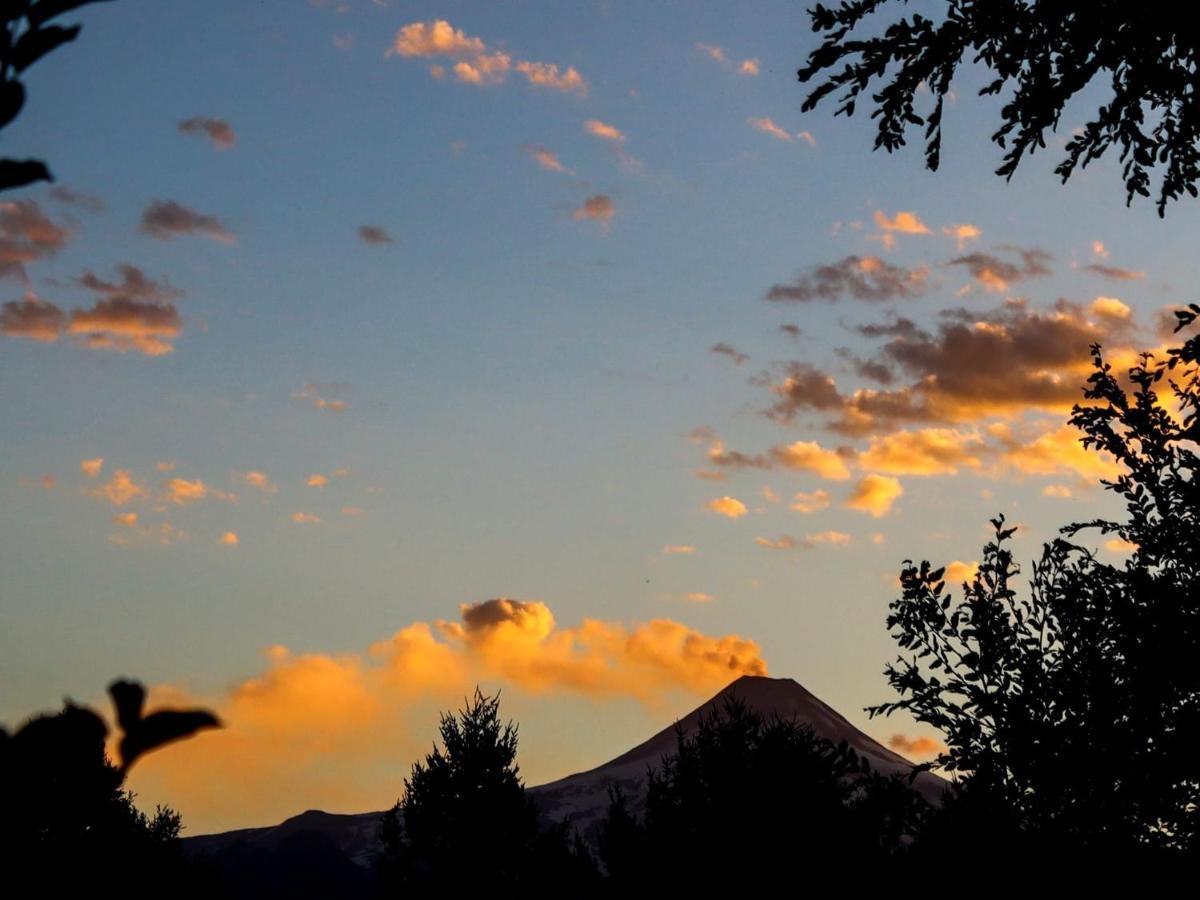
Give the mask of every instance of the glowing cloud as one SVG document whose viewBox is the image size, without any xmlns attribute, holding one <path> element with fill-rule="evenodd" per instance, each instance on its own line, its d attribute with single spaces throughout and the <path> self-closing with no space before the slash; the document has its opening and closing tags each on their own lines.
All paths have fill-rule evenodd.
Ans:
<svg viewBox="0 0 1200 900">
<path fill-rule="evenodd" d="M 929 228 L 923 223 L 915 213 L 906 211 L 897 212 L 890 220 L 883 211 L 877 210 L 874 214 L 873 219 L 877 227 L 881 228 L 885 232 L 892 232 L 917 235 L 926 235 L 931 233 Z"/>
<path fill-rule="evenodd" d="M 869 513 L 874 517 L 879 518 L 889 513 L 894 503 L 903 493 L 903 488 L 898 479 L 882 475 L 870 474 L 860 479 L 851 495 L 843 502 L 846 507 Z"/>
<path fill-rule="evenodd" d="M 747 123 L 754 129 L 769 135 L 778 140 L 789 142 L 793 140 L 792 135 L 778 125 L 770 117 L 747 117 Z"/>
<path fill-rule="evenodd" d="M 291 521 L 298 524 L 316 524 L 322 521 L 319 515 L 299 511 L 291 514 Z"/>
<path fill-rule="evenodd" d="M 237 546 L 240 542 L 238 534 L 234 531 L 227 531 L 222 534 L 218 541 L 218 543 L 224 546 Z"/>
<path fill-rule="evenodd" d="M 166 494 L 166 500 L 177 505 L 185 505 L 205 498 L 208 494 L 208 487 L 200 480 L 191 481 L 181 478 L 173 478 L 166 482 L 165 486 Z"/>
<path fill-rule="evenodd" d="M 742 675 L 768 673 L 758 644 L 733 633 L 714 637 L 667 618 L 631 623 L 586 618 L 574 626 L 559 626 L 546 603 L 501 598 L 462 606 L 457 621 L 414 622 L 362 652 L 343 654 L 294 654 L 281 645 L 266 649 L 264 670 L 216 697 L 196 697 L 165 685 L 152 690 L 151 704 L 205 705 L 214 709 L 228 727 L 173 746 L 171 753 L 151 754 L 134 769 L 131 787 L 144 802 L 171 802 L 198 831 L 219 824 L 244 824 L 281 818 L 298 807 L 365 808 L 396 786 L 397 761 L 418 757 L 436 730 L 437 710 L 457 702 L 477 684 L 503 689 L 507 697 L 578 696 L 594 700 L 629 698 L 655 708 L 677 695 L 707 696 Z"/>
<path fill-rule="evenodd" d="M 747 514 L 748 510 L 744 503 L 737 499 L 729 496 L 722 496 L 711 501 L 707 504 L 707 508 L 718 514 L 732 519 L 736 519 Z"/>
<path fill-rule="evenodd" d="M 588 197 L 581 206 L 573 210 L 573 218 L 577 220 L 593 220 L 598 221 L 607 226 L 615 214 L 615 207 L 611 199 L 607 195 L 599 194 Z"/>
<path fill-rule="evenodd" d="M 566 167 L 553 152 L 539 145 L 526 145 L 522 148 L 524 153 L 535 161 L 541 168 L 557 173 L 572 174 L 572 170 Z"/>
<path fill-rule="evenodd" d="M 317 488 L 323 488 L 328 485 L 329 481 L 328 477 L 322 474 L 318 473 L 310 476 L 306 481 L 306 486 Z"/>
<path fill-rule="evenodd" d="M 831 498 L 829 493 L 823 490 L 817 490 L 813 492 L 796 492 L 789 509 L 805 514 L 809 514 L 827 508 L 831 505 Z"/>
<path fill-rule="evenodd" d="M 96 488 L 86 491 L 90 495 L 98 497 L 106 500 L 114 506 L 122 506 L 136 499 L 148 497 L 149 493 L 145 487 L 137 483 L 129 470 L 119 469 L 114 472 L 112 478 L 106 483 Z"/>
<path fill-rule="evenodd" d="M 249 485 L 265 493 L 276 494 L 279 489 L 273 484 L 265 473 L 260 471 L 248 471 L 243 474 L 242 479 Z"/>
<path fill-rule="evenodd" d="M 613 126 L 598 120 L 593 119 L 584 121 L 583 127 L 586 132 L 594 136 L 607 140 L 615 142 L 621 142 L 625 141 L 626 137 L 620 130 Z"/>
<path fill-rule="evenodd" d="M 902 734 L 894 734 L 887 742 L 889 747 L 913 760 L 927 759 L 936 756 L 946 749 L 940 742 L 933 738 L 925 736 L 909 737 Z"/>
<path fill-rule="evenodd" d="M 666 545 L 662 551 L 664 555 L 690 555 L 696 553 L 696 547 L 692 545 Z"/>
<path fill-rule="evenodd" d="M 95 478 L 99 476 L 102 470 L 104 463 L 104 457 L 98 457 L 96 458 L 83 460 L 79 463 L 79 467 L 82 473 L 90 478 Z"/>
</svg>

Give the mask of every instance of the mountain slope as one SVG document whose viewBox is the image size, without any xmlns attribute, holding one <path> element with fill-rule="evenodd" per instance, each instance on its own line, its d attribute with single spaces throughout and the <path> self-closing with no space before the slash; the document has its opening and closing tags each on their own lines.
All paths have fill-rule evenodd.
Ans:
<svg viewBox="0 0 1200 900">
<path fill-rule="evenodd" d="M 818 735 L 836 743 L 844 741 L 883 775 L 911 773 L 913 764 L 866 735 L 792 679 L 742 676 L 678 722 L 599 767 L 528 789 L 546 819 L 568 822 L 590 840 L 608 807 L 610 786 L 621 786 L 635 811 L 640 811 L 647 770 L 676 748 L 676 726 L 690 734 L 701 717 L 721 708 L 728 697 L 736 697 L 759 713 L 809 724 Z M 378 848 L 377 831 L 382 812 L 346 815 L 309 811 L 273 827 L 248 829 L 184 839 L 188 855 L 208 858 L 221 868 L 228 884 L 237 884 L 240 896 L 288 895 L 288 885 L 338 884 L 337 896 L 356 897 L 368 884 L 363 879 Z M 947 783 L 930 773 L 920 773 L 913 787 L 936 804 Z"/>
</svg>

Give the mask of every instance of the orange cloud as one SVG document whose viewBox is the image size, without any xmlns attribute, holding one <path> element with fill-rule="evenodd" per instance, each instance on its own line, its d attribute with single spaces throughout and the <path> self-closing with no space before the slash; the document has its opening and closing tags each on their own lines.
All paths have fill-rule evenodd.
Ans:
<svg viewBox="0 0 1200 900">
<path fill-rule="evenodd" d="M 738 67 L 738 74 L 750 77 L 757 77 L 760 73 L 760 64 L 757 58 L 743 60 Z"/>
<path fill-rule="evenodd" d="M 890 220 L 882 210 L 876 210 L 873 217 L 876 226 L 889 233 L 893 232 L 906 234 L 923 235 L 931 233 L 929 228 L 923 223 L 915 213 L 906 211 L 899 211 Z"/>
<path fill-rule="evenodd" d="M 306 486 L 317 488 L 322 488 L 328 485 L 329 481 L 328 477 L 322 474 L 317 473 L 310 476 L 306 481 Z"/>
<path fill-rule="evenodd" d="M 510 55 L 502 51 L 490 50 L 482 39 L 468 35 L 445 20 L 406 24 L 397 33 L 384 57 L 395 55 L 412 58 L 447 57 L 457 60 L 451 68 L 460 82 L 478 85 L 502 84 L 507 78 L 510 69 L 522 74 L 531 85 L 586 96 L 588 87 L 582 75 L 572 66 L 561 71 L 557 64 L 523 60 L 513 63 Z M 431 66 L 431 74 L 437 79 L 445 76 L 445 66 Z"/>
<path fill-rule="evenodd" d="M 821 490 L 810 492 L 796 492 L 789 508 L 800 513 L 809 514 L 827 508 L 831 505 L 831 498 L 828 492 Z"/>
<path fill-rule="evenodd" d="M 227 531 L 221 535 L 218 541 L 221 545 L 228 546 L 235 546 L 239 545 L 240 541 L 238 534 L 234 531 Z"/>
<path fill-rule="evenodd" d="M 299 511 L 291 514 L 291 520 L 296 523 L 301 524 L 316 524 L 322 521 L 319 515 Z"/>
<path fill-rule="evenodd" d="M 242 479 L 249 485 L 265 493 L 277 493 L 278 489 L 270 480 L 264 472 L 258 471 L 248 471 L 243 474 Z"/>
<path fill-rule="evenodd" d="M 98 457 L 96 458 L 82 460 L 79 465 L 81 472 L 91 479 L 99 476 L 104 464 L 104 457 Z"/>
<path fill-rule="evenodd" d="M 526 145 L 523 149 L 526 154 L 544 169 L 559 173 L 572 174 L 571 170 L 565 166 L 553 152 L 544 147 L 537 145 Z"/>
<path fill-rule="evenodd" d="M 597 137 L 614 142 L 623 142 L 626 138 L 624 134 L 614 126 L 605 123 L 599 120 L 591 119 L 584 122 L 583 127 L 586 132 Z"/>
<path fill-rule="evenodd" d="M 858 462 L 865 468 L 894 475 L 923 475 L 955 474 L 961 466 L 979 470 L 982 464 L 981 455 L 985 449 L 985 440 L 977 434 L 946 428 L 927 428 L 914 431 L 900 431 L 872 438 L 869 447 L 858 456 Z"/>
<path fill-rule="evenodd" d="M 165 483 L 166 495 L 166 500 L 177 505 L 185 505 L 205 498 L 209 492 L 208 488 L 202 480 L 189 481 L 182 478 L 173 478 Z"/>
<path fill-rule="evenodd" d="M 723 496 L 710 501 L 707 505 L 708 509 L 718 514 L 732 519 L 736 519 L 747 514 L 748 510 L 744 503 L 737 499 L 729 496 Z"/>
<path fill-rule="evenodd" d="M 970 582 L 978 575 L 979 569 L 978 561 L 965 562 L 960 560 L 954 560 L 945 567 L 944 580 L 951 583 Z"/>
<path fill-rule="evenodd" d="M 843 502 L 846 507 L 869 513 L 874 517 L 879 518 L 889 513 L 894 503 L 903 493 L 902 484 L 895 478 L 874 474 L 868 474 L 859 480 L 852 494 Z"/>
<path fill-rule="evenodd" d="M 673 544 L 664 546 L 662 553 L 666 555 L 690 555 L 696 553 L 696 547 L 692 545 L 683 545 Z"/>
<path fill-rule="evenodd" d="M 607 226 L 615 214 L 615 207 L 611 199 L 607 195 L 597 194 L 587 198 L 582 205 L 573 211 L 573 217 L 577 220 L 589 219 L 598 221 Z"/>
<path fill-rule="evenodd" d="M 112 519 L 113 523 L 131 528 L 137 525 L 140 516 L 135 512 L 126 512 L 113 515 Z"/>
<path fill-rule="evenodd" d="M 793 139 L 792 135 L 778 125 L 769 117 L 748 117 L 747 122 L 752 128 L 769 135 L 779 140 L 789 142 Z"/>
<path fill-rule="evenodd" d="M 68 229 L 54 223 L 34 200 L 0 202 L 0 279 L 11 277 L 28 284 L 28 277 L 25 270 L 25 265 L 54 256 L 65 246 L 70 233 Z"/>
<path fill-rule="evenodd" d="M 768 673 L 757 643 L 735 634 L 711 636 L 667 618 L 632 624 L 588 618 L 573 626 L 560 626 L 545 603 L 502 598 L 463 606 L 456 621 L 414 622 L 362 652 L 342 654 L 294 654 L 282 646 L 267 648 L 264 670 L 216 697 L 197 697 L 166 685 L 152 690 L 152 704 L 201 704 L 213 707 L 228 726 L 148 757 L 133 770 L 131 785 L 144 803 L 171 802 L 196 831 L 277 820 L 307 806 L 349 811 L 376 807 L 393 797 L 410 761 L 426 750 L 440 709 L 457 702 L 477 684 L 504 690 L 507 697 L 574 696 L 595 700 L 629 698 L 654 707 L 681 693 L 704 697 L 742 675 Z"/>
<path fill-rule="evenodd" d="M 935 739 L 927 736 L 909 737 L 902 734 L 894 734 L 887 742 L 890 748 L 914 760 L 925 759 L 936 756 L 945 750 L 945 746 Z"/>
<path fill-rule="evenodd" d="M 145 488 L 134 480 L 129 470 L 119 469 L 114 472 L 112 477 L 107 483 L 86 492 L 90 495 L 98 497 L 106 500 L 114 506 L 122 506 L 136 499 L 148 497 L 149 493 Z"/>
<path fill-rule="evenodd" d="M 59 339 L 67 323 L 67 315 L 60 307 L 39 297 L 31 291 L 21 299 L 4 303 L 0 310 L 0 332 L 10 337 L 23 338 L 45 343 L 52 343 Z"/>
<path fill-rule="evenodd" d="M 959 250 L 962 251 L 969 240 L 973 240 L 978 238 L 983 234 L 980 228 L 970 224 L 955 224 L 957 225 L 945 226 L 941 229 L 943 234 L 954 239 Z"/>
<path fill-rule="evenodd" d="M 698 603 L 710 603 L 714 601 L 713 595 L 703 592 L 689 592 L 684 595 L 684 599 L 689 602 Z"/>
</svg>

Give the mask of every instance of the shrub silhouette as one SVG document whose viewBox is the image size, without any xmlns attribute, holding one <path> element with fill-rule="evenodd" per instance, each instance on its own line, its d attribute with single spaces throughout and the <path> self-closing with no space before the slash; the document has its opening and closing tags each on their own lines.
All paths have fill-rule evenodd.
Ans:
<svg viewBox="0 0 1200 900">
<path fill-rule="evenodd" d="M 939 856 L 961 835 L 987 829 L 993 843 L 1057 858 L 1142 855 L 1165 859 L 1200 850 L 1197 831 L 1200 802 L 1200 666 L 1200 610 L 1198 502 L 1200 496 L 1198 342 L 1194 337 L 1158 361 L 1146 353 L 1127 374 L 1131 394 L 1093 346 L 1094 371 L 1070 421 L 1082 430 L 1084 445 L 1109 452 L 1121 464 L 1122 474 L 1104 485 L 1125 500 L 1125 518 L 1069 524 L 1034 563 L 1026 592 L 1016 590 L 1017 567 L 1007 543 L 1014 531 L 999 517 L 978 572 L 957 601 L 946 591 L 942 569 L 908 563 L 901 575 L 903 596 L 892 604 L 888 624 L 903 653 L 885 672 L 900 699 L 872 708 L 872 715 L 902 710 L 943 732 L 948 749 L 935 764 L 962 777 L 944 824 L 932 823 L 927 838 Z M 1118 536 L 1132 552 L 1122 564 L 1106 563 L 1074 539 L 1085 531 Z M 1196 320 L 1200 306 L 1179 312 L 1180 329 Z M 1165 380 L 1171 391 L 1164 398 L 1158 390 Z"/>
<path fill-rule="evenodd" d="M 79 25 L 65 26 L 49 24 L 60 16 L 89 4 L 109 0 L 5 0 L 0 17 L 0 129 L 11 123 L 24 107 L 26 92 L 20 78 L 31 65 L 56 48 L 75 39 L 81 29 Z M 0 157 L 0 192 L 40 181 L 54 181 L 44 161 L 34 159 L 19 160 Z"/>
<path fill-rule="evenodd" d="M 701 719 L 693 735 L 677 732 L 677 749 L 649 772 L 644 821 L 639 822 L 631 815 L 627 798 L 616 790 L 600 832 L 601 858 L 608 870 L 612 894 L 664 890 L 694 892 L 697 896 L 795 883 L 802 871 L 804 879 L 817 879 L 823 871 L 846 875 L 842 866 L 851 863 L 881 872 L 902 853 L 903 844 L 918 826 L 926 804 L 905 779 L 881 777 L 846 744 L 837 745 L 816 735 L 810 726 L 778 718 L 767 719 L 735 697 Z"/>
<path fill-rule="evenodd" d="M 1012 85 L 1012 93 L 1000 110 L 1001 124 L 991 139 L 1005 151 L 997 174 L 1010 179 L 1025 156 L 1046 147 L 1046 132 L 1057 130 L 1064 107 L 1096 79 L 1107 81 L 1112 90 L 1089 122 L 1066 141 L 1066 156 L 1054 170 L 1064 181 L 1115 146 L 1119 151 L 1128 204 L 1135 195 L 1150 196 L 1151 171 L 1161 171 L 1157 209 L 1162 216 L 1167 203 L 1187 193 L 1196 197 L 1200 166 L 1194 73 L 1200 61 L 1200 46 L 1189 36 L 1186 16 L 1169 8 L 1129 2 L 1062 3 L 1049 0 L 946 0 L 944 15 L 930 18 L 927 9 L 889 21 L 882 12 L 896 8 L 892 0 L 843 0 L 829 8 L 820 3 L 810 10 L 812 30 L 826 36 L 798 73 L 801 82 L 824 78 L 803 101 L 805 112 L 838 93 L 837 114 L 853 115 L 859 101 L 867 97 L 876 105 L 872 117 L 878 119 L 875 147 L 892 151 L 905 145 L 909 127 L 924 129 L 926 166 L 935 171 L 940 163 L 943 106 L 961 64 L 983 65 L 992 79 L 979 93 L 997 95 Z M 929 109 L 917 112 L 920 91 L 928 91 Z"/>
<path fill-rule="evenodd" d="M 141 897 L 160 892 L 189 894 L 198 884 L 182 880 L 184 864 L 178 842 L 181 825 L 179 814 L 160 806 L 151 818 L 135 808 L 132 794 L 122 788 L 127 769 L 139 756 L 166 743 L 219 724 L 214 716 L 202 710 L 181 711 L 165 710 L 141 717 L 144 689 L 134 682 L 116 681 L 109 688 L 123 733 L 120 765 L 114 765 L 104 752 L 108 728 L 96 712 L 68 701 L 60 713 L 34 717 L 10 735 L 0 728 L 0 845 L 8 861 L 2 875 L 13 885 L 38 885 L 46 896 L 77 896 L 84 890 L 93 890 L 102 875 L 118 878 L 125 896 Z"/>
<path fill-rule="evenodd" d="M 380 871 L 385 892 L 408 896 L 469 896 L 476 893 L 502 897 L 585 897 L 593 888 L 597 877 L 590 855 L 578 840 L 572 842 L 563 826 L 542 827 L 532 799 L 527 794 L 516 763 L 517 729 L 513 723 L 502 723 L 499 716 L 499 695 L 485 696 L 478 689 L 457 715 L 442 714 L 440 728 L 441 744 L 414 765 L 403 798 L 385 815 L 380 829 L 384 848 Z"/>
</svg>

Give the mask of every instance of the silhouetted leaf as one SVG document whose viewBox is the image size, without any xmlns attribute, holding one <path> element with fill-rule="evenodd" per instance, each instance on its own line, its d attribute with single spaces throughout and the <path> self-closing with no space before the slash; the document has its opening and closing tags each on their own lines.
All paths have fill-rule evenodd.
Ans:
<svg viewBox="0 0 1200 900">
<path fill-rule="evenodd" d="M 53 177 L 43 162 L 39 160 L 22 160 L 0 159 L 0 191 L 21 187 L 39 181 L 54 181 Z"/>
</svg>

